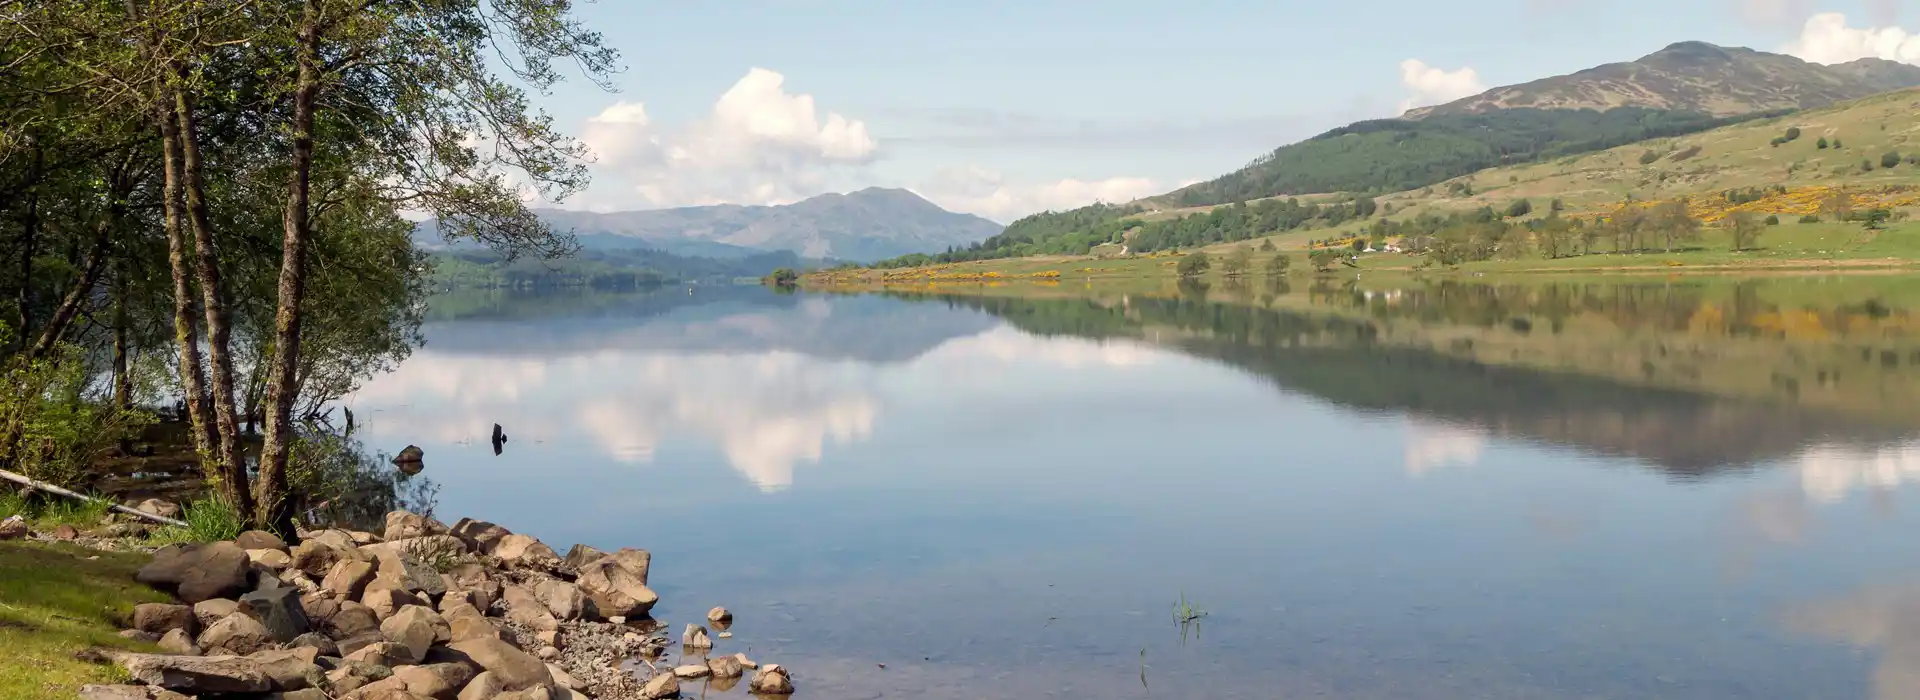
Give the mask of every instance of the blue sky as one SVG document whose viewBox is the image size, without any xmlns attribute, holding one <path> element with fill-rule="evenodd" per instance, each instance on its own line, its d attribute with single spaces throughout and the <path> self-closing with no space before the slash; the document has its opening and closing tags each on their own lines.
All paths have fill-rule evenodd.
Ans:
<svg viewBox="0 0 1920 700">
<path fill-rule="evenodd" d="M 1829 62 L 1869 55 L 1920 63 L 1920 40 L 1900 26 L 1920 27 L 1920 0 L 1513 0 L 1444 2 L 1384 0 L 1338 2 L 977 0 L 972 2 L 726 1 L 663 3 L 604 0 L 579 6 L 580 16 L 624 54 L 615 94 L 576 81 L 538 102 L 599 154 L 594 187 L 565 206 L 608 210 L 718 203 L 766 204 L 870 186 L 908 187 L 945 206 L 1004 221 L 1038 210 L 1149 195 L 1226 172 L 1272 148 L 1357 119 L 1393 116 L 1405 105 L 1438 102 L 1484 89 L 1638 57 L 1676 41 L 1695 40 L 1781 51 Z"/>
</svg>

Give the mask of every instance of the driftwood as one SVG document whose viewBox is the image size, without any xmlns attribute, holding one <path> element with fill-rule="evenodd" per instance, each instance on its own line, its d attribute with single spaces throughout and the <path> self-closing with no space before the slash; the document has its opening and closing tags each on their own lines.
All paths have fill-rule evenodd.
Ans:
<svg viewBox="0 0 1920 700">
<path fill-rule="evenodd" d="M 0 470 L 0 479 L 31 487 L 35 489 L 86 502 L 98 502 L 107 503 L 110 511 L 122 513 L 167 525 L 187 528 L 188 523 L 178 520 L 136 510 L 132 508 L 91 497 L 5 470 Z"/>
</svg>

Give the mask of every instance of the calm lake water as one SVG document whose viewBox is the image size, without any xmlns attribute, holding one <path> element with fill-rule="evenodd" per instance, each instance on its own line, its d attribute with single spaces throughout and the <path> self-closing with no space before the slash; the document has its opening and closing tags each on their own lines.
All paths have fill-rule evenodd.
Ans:
<svg viewBox="0 0 1920 700">
<path fill-rule="evenodd" d="M 481 516 L 564 548 L 575 542 L 651 549 L 659 618 L 677 627 L 725 604 L 738 621 L 719 649 L 792 666 L 802 698 L 1920 698 L 1920 518 L 1910 482 L 1920 477 L 1920 314 L 1911 280 L 1799 278 L 1759 283 L 1645 281 L 1498 287 L 1428 282 L 1237 289 L 1003 287 L 950 296 L 779 295 L 757 288 L 668 289 L 654 295 L 460 296 L 437 299 L 423 350 L 351 399 L 372 448 L 424 447 L 441 517 Z M 1185 629 L 1173 619 L 1182 598 L 1208 614 Z M 486 439 L 496 421 L 511 438 L 498 457 Z"/>
</svg>

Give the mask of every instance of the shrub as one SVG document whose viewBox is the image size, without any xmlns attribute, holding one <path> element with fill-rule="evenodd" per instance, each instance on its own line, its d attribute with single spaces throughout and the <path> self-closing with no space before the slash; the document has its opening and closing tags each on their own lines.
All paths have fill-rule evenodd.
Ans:
<svg viewBox="0 0 1920 700">
<path fill-rule="evenodd" d="M 1291 263 L 1291 256 L 1284 254 L 1275 254 L 1268 262 L 1264 270 L 1268 276 L 1283 276 L 1290 271 Z"/>
<path fill-rule="evenodd" d="M 186 527 L 171 526 L 155 531 L 151 538 L 155 544 L 214 542 L 233 539 L 247 529 L 247 521 L 234 509 L 216 497 L 208 495 L 183 506 L 181 519 L 187 523 Z"/>
<path fill-rule="evenodd" d="M 1780 224 L 1781 222 L 1778 215 L 1769 215 L 1764 219 L 1764 223 L 1769 226 L 1775 226 Z"/>
<path fill-rule="evenodd" d="M 1669 161 L 1677 162 L 1686 160 L 1699 154 L 1702 150 L 1702 146 L 1694 145 L 1680 151 L 1669 157 Z"/>
<path fill-rule="evenodd" d="M 1661 155 L 1655 151 L 1651 150 L 1646 150 L 1639 158 L 1640 165 L 1649 165 L 1659 160 Z"/>
<path fill-rule="evenodd" d="M 1881 164 L 1881 168 L 1893 168 L 1899 165 L 1902 160 L 1901 155 L 1895 151 L 1890 151 L 1882 155 Z"/>
<path fill-rule="evenodd" d="M 1177 271 L 1180 277 L 1187 278 L 1197 277 L 1210 269 L 1211 263 L 1207 255 L 1203 252 L 1195 251 L 1181 259 L 1177 267 Z"/>
<path fill-rule="evenodd" d="M 1822 218 L 1817 215 L 1813 214 L 1803 215 L 1799 220 L 1799 223 L 1804 224 L 1820 223 Z"/>
<path fill-rule="evenodd" d="M 1512 202 L 1505 213 L 1509 217 L 1522 217 L 1532 213 L 1532 206 L 1529 200 L 1523 198 Z"/>
<path fill-rule="evenodd" d="M 1870 172 L 1874 170 L 1874 163 L 1869 159 L 1863 159 L 1859 169 L 1863 172 Z"/>
<path fill-rule="evenodd" d="M 1828 139 L 1824 137 L 1820 137 L 1816 143 L 1816 148 L 1822 150 L 1828 149 L 1830 146 Z"/>
<path fill-rule="evenodd" d="M 1783 138 L 1787 141 L 1797 140 L 1801 134 L 1801 130 L 1797 127 L 1789 127 L 1785 132 Z"/>
</svg>

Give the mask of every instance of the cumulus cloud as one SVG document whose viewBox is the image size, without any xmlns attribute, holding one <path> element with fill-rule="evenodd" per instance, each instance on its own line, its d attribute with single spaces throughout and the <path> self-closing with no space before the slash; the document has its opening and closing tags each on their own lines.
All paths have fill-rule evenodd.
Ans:
<svg viewBox="0 0 1920 700">
<path fill-rule="evenodd" d="M 600 167 L 625 179 L 638 201 L 628 200 L 622 205 L 681 206 L 722 203 L 773 204 L 789 202 L 824 192 L 831 170 L 867 165 L 878 156 L 879 148 L 864 122 L 818 108 L 812 95 L 788 92 L 782 73 L 755 67 L 719 97 L 708 116 L 689 124 L 666 128 L 651 121 L 643 103 L 618 102 L 586 121 L 580 138 L 593 152 Z"/>
<path fill-rule="evenodd" d="M 1787 53 L 1814 63 L 1833 64 L 1871 57 L 1920 65 L 1920 36 L 1896 26 L 1870 27 L 1850 27 L 1846 15 L 1839 13 L 1821 13 L 1813 16 L 1806 21 L 1798 38 L 1785 48 Z"/>
<path fill-rule="evenodd" d="M 909 189 L 949 210 L 976 214 L 995 221 L 1008 222 L 1029 214 L 1049 210 L 1065 210 L 1098 202 L 1123 203 L 1164 192 L 1167 188 L 1146 177 L 1115 177 L 1097 180 L 1063 179 L 1057 181 L 1024 185 L 1011 183 L 999 172 L 975 166 L 942 169 L 922 184 Z"/>
<path fill-rule="evenodd" d="M 1417 59 L 1407 59 L 1400 64 L 1403 86 L 1411 93 L 1400 104 L 1400 112 L 1418 107 L 1441 104 L 1484 92 L 1487 88 L 1480 80 L 1473 68 L 1465 66 L 1451 72 L 1429 65 Z"/>
</svg>

